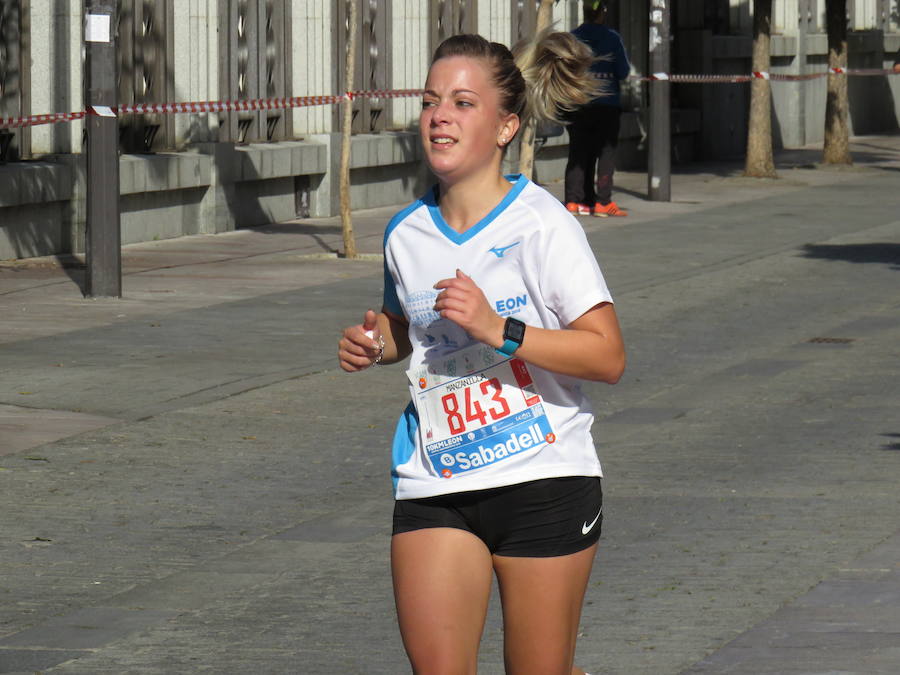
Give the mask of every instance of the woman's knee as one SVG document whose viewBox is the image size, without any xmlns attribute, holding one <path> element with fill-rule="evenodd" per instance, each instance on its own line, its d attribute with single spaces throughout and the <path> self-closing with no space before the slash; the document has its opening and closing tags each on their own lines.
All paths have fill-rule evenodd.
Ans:
<svg viewBox="0 0 900 675">
<path fill-rule="evenodd" d="M 438 651 L 419 656 L 407 653 L 414 675 L 475 675 L 477 671 L 477 654 L 473 657 L 461 658 L 461 654 L 455 654 L 448 651 Z"/>
</svg>

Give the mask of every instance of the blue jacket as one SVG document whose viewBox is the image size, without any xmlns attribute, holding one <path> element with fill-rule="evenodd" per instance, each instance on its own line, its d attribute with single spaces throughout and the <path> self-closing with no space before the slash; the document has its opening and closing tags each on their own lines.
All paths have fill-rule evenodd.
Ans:
<svg viewBox="0 0 900 675">
<path fill-rule="evenodd" d="M 592 65 L 591 70 L 597 78 L 609 83 L 609 92 L 593 100 L 589 105 L 602 105 L 619 107 L 621 103 L 620 94 L 620 81 L 625 79 L 630 71 L 630 66 L 621 37 L 617 32 L 601 24 L 585 23 L 571 32 L 574 36 L 589 46 L 596 57 L 609 55 L 611 59 L 597 61 Z"/>
</svg>

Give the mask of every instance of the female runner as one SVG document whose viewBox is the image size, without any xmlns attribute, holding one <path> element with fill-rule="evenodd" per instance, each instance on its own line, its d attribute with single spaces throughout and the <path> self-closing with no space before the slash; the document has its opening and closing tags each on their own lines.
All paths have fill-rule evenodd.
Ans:
<svg viewBox="0 0 900 675">
<path fill-rule="evenodd" d="M 625 365 L 624 347 L 610 293 L 579 224 L 554 197 L 522 176 L 504 176 L 500 169 L 505 150 L 529 115 L 550 119 L 592 98 L 591 51 L 567 33 L 545 33 L 513 55 L 507 48 L 474 35 L 449 37 L 435 52 L 425 86 L 419 129 L 427 161 L 438 182 L 432 191 L 393 217 L 385 232 L 385 288 L 382 312 L 366 311 L 362 323 L 345 329 L 339 343 L 339 365 L 349 373 L 411 357 L 407 373 L 412 402 L 400 417 L 393 444 L 394 521 L 391 554 L 395 598 L 402 640 L 415 673 L 475 673 L 492 580 L 497 575 L 502 605 L 506 672 L 544 675 L 582 673 L 573 663 L 582 604 L 602 523 L 601 470 L 590 434 L 593 417 L 579 380 L 618 382 Z"/>
</svg>

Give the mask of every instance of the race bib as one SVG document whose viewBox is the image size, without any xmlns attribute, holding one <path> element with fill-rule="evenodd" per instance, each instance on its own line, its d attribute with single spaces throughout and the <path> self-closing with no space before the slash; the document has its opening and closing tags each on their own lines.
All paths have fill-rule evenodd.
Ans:
<svg viewBox="0 0 900 675">
<path fill-rule="evenodd" d="M 539 395 L 526 365 L 521 359 L 505 359 L 489 346 L 477 344 L 407 371 L 414 392 L 413 401 L 419 416 L 419 432 L 428 458 L 437 474 L 447 478 L 480 468 L 535 449 L 556 440 Z"/>
</svg>

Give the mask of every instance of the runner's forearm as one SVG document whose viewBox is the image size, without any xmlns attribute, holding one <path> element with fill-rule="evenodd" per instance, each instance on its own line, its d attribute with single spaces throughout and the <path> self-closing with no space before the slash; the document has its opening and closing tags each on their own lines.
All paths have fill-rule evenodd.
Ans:
<svg viewBox="0 0 900 675">
<path fill-rule="evenodd" d="M 515 356 L 536 366 L 561 374 L 588 380 L 601 381 L 613 384 L 619 380 L 625 368 L 625 355 L 623 342 L 614 309 L 612 304 L 605 304 L 594 309 L 577 319 L 566 329 L 548 329 L 531 326 L 526 327 L 523 343 L 515 352 Z M 506 322 L 502 320 L 497 329 L 492 330 L 489 344 L 496 348 L 503 344 L 502 324 Z"/>
<path fill-rule="evenodd" d="M 554 330 L 527 326 L 525 336 L 525 341 L 515 354 L 516 357 L 536 366 L 561 374 L 588 380 L 601 381 L 613 384 L 619 380 L 625 365 L 625 355 L 620 341 L 585 330 L 562 329 Z"/>
<path fill-rule="evenodd" d="M 411 353 L 412 349 L 408 337 L 408 328 L 404 322 L 382 311 L 377 316 L 378 329 L 384 339 L 384 349 L 380 364 L 392 364 L 402 361 Z"/>
</svg>

